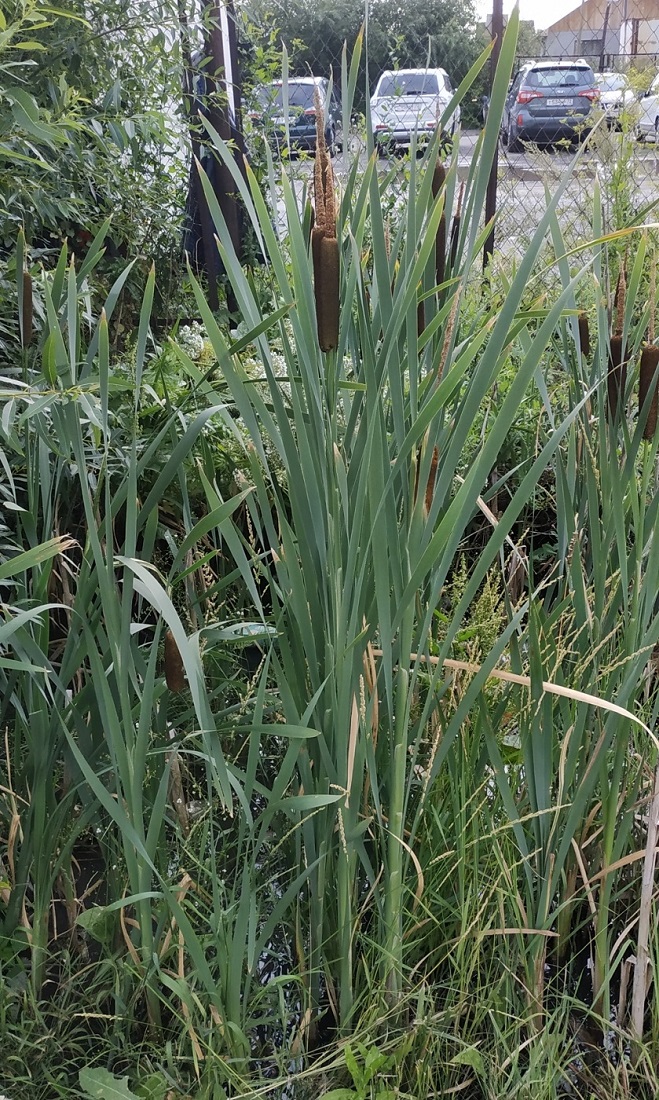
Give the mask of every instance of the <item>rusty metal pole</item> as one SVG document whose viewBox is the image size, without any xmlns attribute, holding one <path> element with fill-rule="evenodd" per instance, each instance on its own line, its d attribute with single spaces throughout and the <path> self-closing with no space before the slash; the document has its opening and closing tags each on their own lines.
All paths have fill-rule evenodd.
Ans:
<svg viewBox="0 0 659 1100">
<path fill-rule="evenodd" d="M 237 52 L 235 48 L 235 17 L 232 6 L 220 0 L 209 0 L 205 5 L 205 21 L 210 60 L 210 77 L 216 93 L 211 99 L 208 115 L 209 121 L 226 144 L 230 144 L 240 132 L 240 120 L 238 116 L 240 98 L 236 96 L 237 78 Z M 224 162 L 217 160 L 214 189 L 236 253 L 240 258 L 240 220 L 235 185 L 230 170 Z"/>
<path fill-rule="evenodd" d="M 490 94 L 493 88 L 495 74 L 499 58 L 503 33 L 503 0 L 493 0 L 492 21 L 491 32 L 493 43 L 490 66 Z M 485 209 L 485 220 L 488 225 L 496 213 L 497 203 L 498 157 L 498 142 L 495 150 L 486 194 Z M 485 271 L 493 255 L 494 243 L 494 227 L 492 227 L 485 242 L 483 252 L 483 270 Z"/>
<path fill-rule="evenodd" d="M 217 287 L 216 266 L 213 261 L 215 245 L 212 220 L 198 169 L 202 153 L 199 137 L 200 122 L 195 116 L 195 99 L 194 76 L 189 25 L 184 0 L 178 0 L 179 27 L 183 67 L 183 94 L 184 110 L 189 132 L 193 157 L 191 168 L 191 184 L 198 206 L 202 245 L 207 279 L 207 288 L 209 305 L 214 312 L 219 306 Z"/>
<path fill-rule="evenodd" d="M 606 54 L 606 41 L 608 32 L 610 12 L 610 3 L 607 3 L 604 20 L 600 58 L 600 65 L 599 63 L 600 72 L 603 72 L 605 68 Z"/>
</svg>

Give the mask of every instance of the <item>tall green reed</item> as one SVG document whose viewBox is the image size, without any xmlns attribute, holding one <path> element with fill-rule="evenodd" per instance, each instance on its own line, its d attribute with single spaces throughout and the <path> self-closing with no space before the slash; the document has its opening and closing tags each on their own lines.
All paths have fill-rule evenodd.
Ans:
<svg viewBox="0 0 659 1100">
<path fill-rule="evenodd" d="M 194 292 L 233 402 L 251 437 L 246 456 L 254 491 L 245 501 L 261 552 L 254 567 L 268 591 L 278 635 L 270 666 L 287 723 L 311 725 L 316 737 L 300 746 L 281 777 L 290 796 L 295 852 L 306 889 L 300 905 L 310 1013 L 317 1013 L 322 987 L 343 1027 L 349 1026 L 357 987 L 365 981 L 358 948 L 365 936 L 379 945 L 379 981 L 394 1005 L 405 988 L 403 914 L 419 867 L 413 848 L 426 806 L 415 779 L 424 734 L 447 688 L 442 665 L 479 586 L 501 554 L 510 531 L 533 497 L 535 485 L 582 413 L 584 398 L 552 427 L 485 546 L 474 551 L 471 575 L 460 603 L 452 609 L 434 670 L 428 675 L 432 618 L 479 504 L 479 497 L 525 396 L 540 374 L 544 353 L 589 264 L 569 277 L 553 302 L 540 310 L 524 311 L 525 291 L 567 181 L 552 198 L 499 311 L 463 315 L 459 306 L 476 269 L 484 236 L 481 220 L 488 174 L 497 139 L 497 121 L 513 61 L 516 23 L 513 18 L 502 51 L 489 118 L 466 183 L 457 241 L 442 288 L 436 285 L 438 229 L 455 202 L 458 174 L 457 149 L 447 158 L 445 184 L 433 188 L 438 141 L 410 165 L 410 199 L 397 226 L 384 223 L 376 158 L 347 177 L 338 207 L 337 238 L 340 242 L 340 323 L 337 349 L 323 353 L 318 343 L 310 247 L 298 194 L 283 174 L 280 197 L 287 216 L 286 254 L 253 176 L 233 175 L 269 266 L 273 310 L 269 328 L 251 282 L 238 263 L 219 210 L 207 186 L 223 262 L 263 371 L 263 385 L 255 387 L 211 314 L 198 284 Z M 529 604 L 522 605 L 511 617 L 447 724 L 429 771 L 430 788 L 489 675 L 520 633 Z M 469 451 L 471 424 L 484 397 L 497 380 L 513 344 L 522 348 L 517 373 L 479 452 Z M 277 377 L 273 364 L 273 342 L 283 348 L 287 378 Z M 542 800 L 538 829 L 545 836 L 552 818 Z M 547 922 L 550 904 L 544 895 L 533 920 Z M 349 96 L 354 89 L 358 51 L 344 83 Z M 209 128 L 218 156 L 230 162 L 224 143 Z M 285 486 L 272 467 L 271 454 L 285 470 Z M 419 299 L 423 299 L 425 327 L 419 330 Z M 541 658 L 532 676 L 542 680 Z"/>
<path fill-rule="evenodd" d="M 215 907 L 213 966 L 207 961 L 207 933 L 188 895 L 195 881 L 176 868 L 185 843 L 172 774 L 182 740 L 210 805 L 228 810 L 241 781 L 227 767 L 219 738 L 233 708 L 222 700 L 222 690 L 236 692 L 222 675 L 207 683 L 200 656 L 232 648 L 237 635 L 230 622 L 192 632 L 186 619 L 187 599 L 177 597 L 190 574 L 189 554 L 212 528 L 218 538 L 245 491 L 198 520 L 187 487 L 186 464 L 205 426 L 222 407 L 195 409 L 193 401 L 160 411 L 155 432 L 148 434 L 154 392 L 143 384 L 152 338 L 148 328 L 155 276 L 147 281 L 132 361 L 132 377 L 113 368 L 108 329 L 128 271 L 113 285 L 99 318 L 90 322 L 87 280 L 101 253 L 105 225 L 79 269 L 63 249 L 55 270 L 33 281 L 43 304 L 44 324 L 38 341 L 23 359 L 20 377 L 4 377 L 3 466 L 13 492 L 14 538 L 16 553 L 0 566 L 0 581 L 11 586 L 11 602 L 3 605 L 1 670 L 3 728 L 7 730 L 2 809 L 7 831 L 7 897 L 2 916 L 2 936 L 30 965 L 34 996 L 41 997 L 49 962 L 58 963 L 51 916 L 54 898 L 65 896 L 70 924 L 59 941 L 69 943 L 79 912 L 74 870 L 81 843 L 98 847 L 105 881 L 104 944 L 129 960 L 117 1005 L 145 996 L 150 1024 L 158 1027 L 164 1004 L 167 1013 L 181 1011 L 192 1036 L 196 985 L 203 987 L 206 1006 L 200 1026 L 221 1036 L 224 1047 L 245 1054 L 243 988 L 249 921 L 255 920 L 247 890 L 236 914 L 234 888 L 210 868 Z M 185 699 L 174 704 L 161 668 L 164 627 L 173 638 L 185 672 Z M 172 586 L 158 576 L 155 560 L 171 564 Z M 100 928 L 98 916 L 80 916 L 80 927 Z M 179 518 L 170 518 L 180 495 Z M 236 951 L 229 943 L 237 926 Z M 236 881 L 246 885 L 242 867 Z M 219 838 L 211 834 L 209 852 Z"/>
</svg>

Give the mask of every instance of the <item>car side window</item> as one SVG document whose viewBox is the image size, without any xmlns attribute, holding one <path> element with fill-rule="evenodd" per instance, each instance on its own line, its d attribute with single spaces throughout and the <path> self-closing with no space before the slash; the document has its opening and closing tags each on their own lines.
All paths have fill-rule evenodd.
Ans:
<svg viewBox="0 0 659 1100">
<path fill-rule="evenodd" d="M 515 76 L 510 86 L 508 95 L 512 97 L 516 96 L 522 81 L 523 72 L 518 72 Z"/>
</svg>

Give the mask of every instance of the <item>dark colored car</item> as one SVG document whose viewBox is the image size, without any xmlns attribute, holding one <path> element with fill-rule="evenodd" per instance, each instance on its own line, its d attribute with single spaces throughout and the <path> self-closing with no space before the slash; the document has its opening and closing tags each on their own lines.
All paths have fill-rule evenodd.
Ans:
<svg viewBox="0 0 659 1100">
<path fill-rule="evenodd" d="M 314 93 L 317 89 L 325 119 L 325 141 L 331 156 L 342 147 L 341 107 L 334 91 L 329 95 L 329 81 L 320 77 L 290 77 L 287 82 L 288 112 L 288 133 L 292 150 L 316 151 L 316 107 Z M 258 107 L 250 113 L 252 122 L 263 128 L 272 145 L 278 149 L 287 146 L 287 137 L 285 108 L 286 94 L 283 80 L 256 88 L 255 96 Z"/>
<path fill-rule="evenodd" d="M 547 145 L 562 141 L 576 142 L 587 136 L 594 122 L 593 109 L 600 99 L 593 69 L 583 60 L 572 62 L 559 62 L 543 61 L 525 64 L 517 73 L 513 79 L 506 99 L 502 121 L 502 140 L 511 153 L 523 151 L 523 142 Z"/>
</svg>

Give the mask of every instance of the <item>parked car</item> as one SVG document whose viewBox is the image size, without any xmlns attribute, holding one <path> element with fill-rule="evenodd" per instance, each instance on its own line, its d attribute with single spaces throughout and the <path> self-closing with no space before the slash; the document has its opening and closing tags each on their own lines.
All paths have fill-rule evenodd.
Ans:
<svg viewBox="0 0 659 1100">
<path fill-rule="evenodd" d="M 641 97 L 639 103 L 639 116 L 637 124 L 637 133 L 640 140 L 651 138 L 659 144 L 659 73 L 654 79 L 649 89 Z"/>
<path fill-rule="evenodd" d="M 287 135 L 285 106 L 286 92 L 283 81 L 277 81 L 258 87 L 255 92 L 254 109 L 249 113 L 252 122 L 263 129 L 274 147 L 281 149 L 290 138 L 291 150 L 316 151 L 316 106 L 314 92 L 317 88 L 325 119 L 325 141 L 331 156 L 342 147 L 342 116 L 340 104 L 334 88 L 330 94 L 328 79 L 311 75 L 310 77 L 290 77 L 287 82 L 288 116 L 288 139 Z"/>
<path fill-rule="evenodd" d="M 454 92 L 449 76 L 443 68 L 428 69 L 404 69 L 383 72 L 379 78 L 370 101 L 372 129 L 374 140 L 379 147 L 391 149 L 411 146 L 414 134 L 417 140 L 428 140 L 440 125 L 448 134 L 453 134 L 460 121 L 460 111 L 459 106 L 446 118 L 446 111 Z"/>
<path fill-rule="evenodd" d="M 632 119 L 638 115 L 638 101 L 625 74 L 613 72 L 596 73 L 596 81 L 600 94 L 600 105 L 606 115 L 607 122 L 610 127 L 616 128 L 621 125 L 622 117 L 626 114 Z"/>
<path fill-rule="evenodd" d="M 539 61 L 525 64 L 513 77 L 504 106 L 501 134 L 503 142 L 511 153 L 522 151 L 524 142 L 546 145 L 565 140 L 573 142 L 586 137 L 595 120 L 593 109 L 599 99 L 599 91 L 592 68 L 583 60 L 572 62 Z"/>
</svg>

